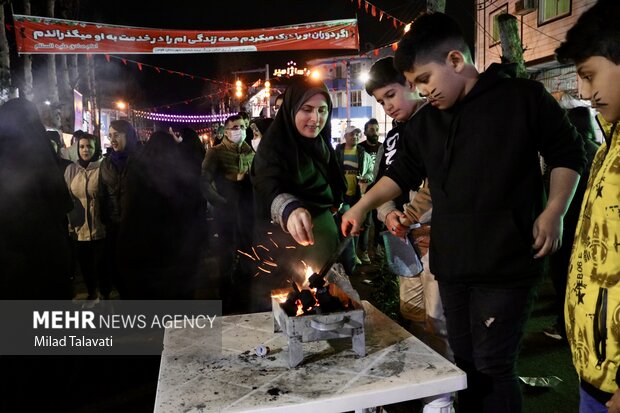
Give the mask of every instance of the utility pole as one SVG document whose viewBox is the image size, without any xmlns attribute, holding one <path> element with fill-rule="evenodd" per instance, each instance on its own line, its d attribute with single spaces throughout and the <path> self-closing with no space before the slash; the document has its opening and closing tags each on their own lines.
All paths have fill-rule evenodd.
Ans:
<svg viewBox="0 0 620 413">
<path fill-rule="evenodd" d="M 267 91 L 266 98 L 267 102 L 266 107 L 266 117 L 268 118 L 272 117 L 270 115 L 270 88 L 268 88 Z M 266 64 L 265 69 L 265 85 L 270 85 L 269 64 Z"/>
<path fill-rule="evenodd" d="M 350 111 L 351 104 L 350 101 L 351 97 L 350 88 L 350 61 L 346 59 L 345 63 L 346 79 L 345 83 L 346 85 L 346 102 L 347 100 L 346 109 L 346 124 L 348 128 L 351 124 Z"/>
</svg>

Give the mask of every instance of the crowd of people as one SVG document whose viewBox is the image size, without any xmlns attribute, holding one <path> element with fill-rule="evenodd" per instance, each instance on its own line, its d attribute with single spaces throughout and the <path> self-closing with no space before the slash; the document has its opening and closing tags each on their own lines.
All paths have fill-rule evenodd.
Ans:
<svg viewBox="0 0 620 413">
<path fill-rule="evenodd" d="M 156 130 L 143 145 L 131 123 L 116 119 L 109 126 L 110 151 L 104 155 L 98 137 L 81 131 L 74 132 L 71 148 L 64 148 L 58 133 L 46 131 L 33 104 L 24 99 L 13 99 L 0 106 L 0 255 L 3 268 L 0 289 L 1 299 L 72 299 L 71 279 L 79 268 L 88 293 L 84 306 L 91 309 L 116 291 L 121 299 L 194 299 L 207 261 L 217 281 L 209 286 L 223 302 L 224 313 L 269 310 L 271 290 L 286 286 L 291 277 L 320 269 L 348 237 L 354 237 L 339 259 L 349 276 L 359 264 L 370 264 L 369 249 L 379 251 L 383 236 L 410 239 L 424 266 L 418 277 L 400 277 L 401 310 L 408 329 L 467 373 L 468 388 L 458 393 L 458 412 L 521 412 L 522 400 L 516 370 L 519 348 L 547 256 L 551 256 L 551 276 L 558 292 L 557 323 L 549 334 L 568 339 L 580 380 L 580 412 L 620 412 L 620 357 L 618 217 L 620 140 L 620 46 L 617 29 L 595 30 L 601 21 L 620 19 L 620 5 L 601 0 L 579 19 L 557 51 L 559 61 L 576 63 L 581 82 L 580 96 L 593 102 L 605 140 L 600 147 L 592 141 L 594 127 L 588 109 L 563 110 L 540 83 L 516 77 L 513 65 L 495 64 L 479 74 L 457 23 L 443 13 L 422 14 L 401 40 L 394 56 L 378 60 L 372 67 L 365 89 L 395 122 L 381 144 L 378 121 L 371 119 L 362 128 L 346 127 L 342 144 L 332 148 L 332 100 L 324 83 L 309 77 L 295 77 L 277 100 L 274 119 L 252 119 L 243 112 L 228 118 L 206 150 L 194 129 Z M 448 412 L 453 407 L 454 395 L 446 394 L 425 400 L 424 412 Z"/>
</svg>

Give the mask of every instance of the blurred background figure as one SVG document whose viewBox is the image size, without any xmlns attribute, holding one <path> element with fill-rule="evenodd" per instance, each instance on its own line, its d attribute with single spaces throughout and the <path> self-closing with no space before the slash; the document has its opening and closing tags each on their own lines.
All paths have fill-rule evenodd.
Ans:
<svg viewBox="0 0 620 413">
<path fill-rule="evenodd" d="M 118 277 L 117 254 L 117 237 L 121 220 L 123 203 L 126 192 L 126 182 L 127 166 L 139 151 L 138 134 L 130 123 L 124 120 L 115 120 L 110 123 L 109 132 L 110 145 L 113 150 L 102 160 L 100 174 L 102 198 L 102 219 L 107 231 L 105 250 L 105 254 L 108 272 L 122 298 L 123 291 L 122 280 Z"/>
<path fill-rule="evenodd" d="M 50 141 L 34 104 L 24 99 L 12 99 L 0 107 L 0 261 L 2 268 L 0 272 L 0 300 L 71 300 L 69 254 L 69 241 L 67 227 L 67 214 L 72 208 L 71 198 L 59 171 L 57 162 L 50 146 Z M 32 398 L 33 393 L 45 389 L 47 406 L 63 406 L 75 390 L 71 381 L 79 362 L 79 357 L 34 357 L 0 356 L 0 386 L 2 393 L 0 400 L 0 411 L 12 412 L 24 410 L 24 401 Z"/>
<path fill-rule="evenodd" d="M 599 147 L 595 140 L 596 136 L 590 109 L 586 107 L 577 107 L 566 110 L 570 121 L 577 130 L 582 138 L 587 160 L 571 203 L 564 217 L 564 228 L 561 248 L 549 257 L 549 275 L 552 281 L 556 295 L 555 300 L 556 320 L 553 325 L 542 329 L 545 335 L 556 340 L 566 341 L 566 331 L 564 317 L 564 306 L 570 257 L 582 202 L 588 182 L 590 171 L 594 157 Z M 545 183 L 549 191 L 549 170 L 545 167 Z"/>
<path fill-rule="evenodd" d="M 125 299 L 192 299 L 194 290 L 193 278 L 197 267 L 198 246 L 189 241 L 195 234 L 186 230 L 198 221 L 200 197 L 196 180 L 192 178 L 191 168 L 187 164 L 175 139 L 168 132 L 158 131 L 153 133 L 143 149 L 127 166 L 126 191 L 122 204 L 122 215 L 119 229 L 117 250 L 120 273 L 124 290 L 120 296 Z"/>
<path fill-rule="evenodd" d="M 214 224 L 217 235 L 217 241 L 213 248 L 218 259 L 220 294 L 225 312 L 246 310 L 243 306 L 249 301 L 248 295 L 251 273 L 237 260 L 237 250 L 247 251 L 251 248 L 254 217 L 252 188 L 249 177 L 250 167 L 254 158 L 254 152 L 246 141 L 246 123 L 239 114 L 228 117 L 225 123 L 225 136 L 221 143 L 208 151 L 202 165 L 201 188 L 203 195 L 213 207 Z"/>
</svg>

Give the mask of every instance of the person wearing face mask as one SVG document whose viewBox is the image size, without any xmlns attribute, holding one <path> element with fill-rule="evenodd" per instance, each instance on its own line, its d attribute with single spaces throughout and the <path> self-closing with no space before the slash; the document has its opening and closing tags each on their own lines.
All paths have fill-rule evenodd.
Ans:
<svg viewBox="0 0 620 413">
<path fill-rule="evenodd" d="M 221 144 L 213 147 L 207 152 L 202 165 L 201 188 L 204 197 L 213 205 L 215 230 L 218 235 L 215 251 L 219 261 L 220 294 L 225 312 L 242 309 L 233 307 L 233 305 L 243 305 L 247 300 L 240 299 L 239 294 L 249 290 L 242 285 L 249 282 L 249 275 L 243 268 L 234 265 L 237 250 L 246 251 L 250 250 L 252 243 L 253 213 L 253 201 L 252 188 L 249 178 L 250 167 L 254 158 L 254 150 L 245 142 L 246 134 L 246 124 L 240 115 L 229 116 L 224 125 L 224 137 Z M 232 294 L 234 289 L 236 297 Z"/>
<path fill-rule="evenodd" d="M 75 243 L 76 258 L 80 265 L 81 270 L 88 292 L 87 302 L 83 305 L 89 309 L 100 301 L 97 290 L 98 285 L 102 296 L 109 297 L 112 288 L 111 283 L 105 271 L 100 271 L 103 267 L 104 247 L 104 239 L 106 235 L 106 228 L 102 221 L 101 214 L 102 195 L 100 189 L 100 169 L 101 161 L 100 156 L 96 151 L 96 137 L 89 134 L 82 134 L 77 143 L 79 157 L 77 161 L 66 168 L 64 176 L 67 186 L 74 201 L 74 208 L 69 214 L 69 232 Z"/>
<path fill-rule="evenodd" d="M 253 120 L 250 124 L 250 128 L 253 132 L 253 136 L 251 142 L 252 147 L 255 152 L 257 151 L 262 138 L 266 131 L 273 121 L 273 118 L 258 118 L 260 119 Z"/>
</svg>

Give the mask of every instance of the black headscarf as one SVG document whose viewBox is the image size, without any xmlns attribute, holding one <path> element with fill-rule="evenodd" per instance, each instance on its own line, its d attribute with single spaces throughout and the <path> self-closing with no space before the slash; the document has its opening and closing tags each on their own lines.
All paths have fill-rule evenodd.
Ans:
<svg viewBox="0 0 620 413">
<path fill-rule="evenodd" d="M 46 133 L 35 106 L 26 99 L 12 99 L 0 107 L 0 261 L 2 265 L 0 280 L 0 298 L 62 299 L 70 296 L 66 277 L 68 273 L 68 238 L 66 215 L 73 206 L 67 187 L 60 173 Z"/>
<path fill-rule="evenodd" d="M 312 214 L 321 212 L 327 208 L 340 205 L 346 186 L 331 144 L 331 116 L 332 104 L 327 88 L 322 82 L 304 76 L 295 78 L 286 90 L 282 105 L 274 121 L 265 133 L 254 160 L 251 176 L 255 191 L 257 215 L 259 219 L 269 219 L 272 201 L 280 194 L 289 193 L 299 199 Z M 317 139 L 304 138 L 298 131 L 295 125 L 295 115 L 302 105 L 315 94 L 323 94 L 327 101 L 329 114 L 325 125 Z"/>
</svg>

